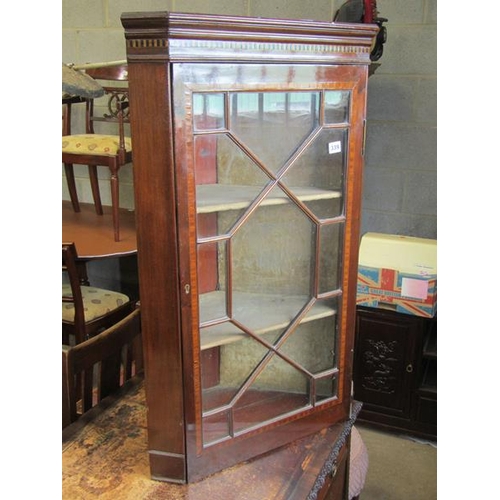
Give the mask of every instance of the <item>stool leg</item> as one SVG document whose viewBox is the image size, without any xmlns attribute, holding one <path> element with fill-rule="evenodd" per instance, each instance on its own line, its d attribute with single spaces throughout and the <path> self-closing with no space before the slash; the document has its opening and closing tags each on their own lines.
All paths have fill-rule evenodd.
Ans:
<svg viewBox="0 0 500 500">
<path fill-rule="evenodd" d="M 89 176 L 91 187 L 96 213 L 99 215 L 103 215 L 103 210 L 100 195 L 97 173 L 97 165 L 88 165 L 89 172 Z"/>
<path fill-rule="evenodd" d="M 80 212 L 80 208 L 77 191 L 76 190 L 76 185 L 75 181 L 73 164 L 64 163 L 64 165 L 67 182 L 70 198 L 74 212 Z"/>
</svg>

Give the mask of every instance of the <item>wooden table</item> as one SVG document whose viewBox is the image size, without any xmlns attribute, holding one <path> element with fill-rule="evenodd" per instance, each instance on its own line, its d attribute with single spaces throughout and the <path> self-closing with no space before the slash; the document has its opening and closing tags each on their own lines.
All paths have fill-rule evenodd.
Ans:
<svg viewBox="0 0 500 500">
<path fill-rule="evenodd" d="M 137 250 L 137 245 L 135 223 L 135 212 L 125 209 L 120 209 L 120 241 L 115 243 L 114 238 L 111 207 L 103 206 L 104 215 L 97 215 L 93 204 L 80 203 L 81 212 L 75 213 L 72 208 L 70 201 L 62 201 L 62 242 L 74 242 L 78 252 L 79 258 L 87 260 L 97 258 L 126 256 L 135 254 Z"/>
<path fill-rule="evenodd" d="M 63 430 L 62 479 L 63 498 L 87 498 L 98 496 L 100 500 L 134 500 L 138 498 L 149 500 L 157 499 L 168 500 L 343 500 L 347 498 L 347 479 L 349 468 L 349 451 L 350 431 L 361 406 L 359 402 L 353 402 L 351 418 L 310 436 L 300 439 L 274 451 L 224 470 L 200 481 L 188 484 L 163 483 L 151 480 L 148 461 L 146 420 L 147 410 L 143 382 L 124 386 L 125 391 L 93 408 L 90 412 Z"/>
</svg>

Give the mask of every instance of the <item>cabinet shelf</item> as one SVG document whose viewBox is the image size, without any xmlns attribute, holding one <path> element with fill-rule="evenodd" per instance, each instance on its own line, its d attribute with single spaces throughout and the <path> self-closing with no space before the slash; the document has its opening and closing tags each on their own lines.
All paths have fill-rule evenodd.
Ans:
<svg viewBox="0 0 500 500">
<path fill-rule="evenodd" d="M 233 316 L 242 324 L 256 334 L 260 335 L 280 329 L 286 328 L 307 302 L 309 297 L 303 296 L 286 296 L 240 292 L 233 292 Z M 244 339 L 247 335 L 229 321 L 201 329 L 200 340 L 202 350 L 238 341 Z M 200 295 L 200 307 L 201 325 L 221 316 L 221 311 L 225 311 L 226 294 L 221 290 Z M 321 302 L 317 302 L 308 312 L 302 320 L 302 323 L 310 322 L 335 315 L 337 310 Z"/>
<path fill-rule="evenodd" d="M 197 213 L 201 214 L 233 210 L 239 210 L 247 208 L 262 190 L 263 186 L 234 185 L 220 184 L 205 184 L 197 186 Z M 307 187 L 291 187 L 290 190 L 302 201 L 310 201 L 340 198 L 343 197 L 341 191 L 329 190 Z M 291 201 L 281 189 L 275 189 L 261 202 L 261 206 L 283 205 Z"/>
</svg>

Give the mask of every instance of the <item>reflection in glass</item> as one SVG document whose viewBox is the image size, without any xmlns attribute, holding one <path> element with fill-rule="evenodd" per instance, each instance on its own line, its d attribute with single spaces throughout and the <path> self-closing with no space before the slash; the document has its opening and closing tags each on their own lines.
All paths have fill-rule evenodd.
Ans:
<svg viewBox="0 0 500 500">
<path fill-rule="evenodd" d="M 350 92 L 348 91 L 337 90 L 333 91 L 325 91 L 324 95 L 325 103 L 325 124 L 331 124 L 348 122 L 349 118 L 349 112 Z"/>
<path fill-rule="evenodd" d="M 224 98 L 224 93 L 197 93 L 193 95 L 193 121 L 194 129 L 197 131 L 220 129 L 225 127 Z"/>
<path fill-rule="evenodd" d="M 275 173 L 282 167 L 295 151 L 317 126 L 319 121 L 319 92 L 268 92 L 264 93 L 240 92 L 231 95 L 230 102 L 230 130 L 271 172 Z"/>
</svg>

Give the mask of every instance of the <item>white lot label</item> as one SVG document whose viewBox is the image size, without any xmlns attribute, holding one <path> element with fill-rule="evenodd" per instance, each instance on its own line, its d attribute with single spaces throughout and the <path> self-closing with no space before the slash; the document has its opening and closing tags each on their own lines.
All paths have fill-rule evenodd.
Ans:
<svg viewBox="0 0 500 500">
<path fill-rule="evenodd" d="M 341 152 L 341 141 L 333 141 L 335 142 L 330 142 L 328 145 L 328 150 L 329 154 L 332 154 Z"/>
</svg>

